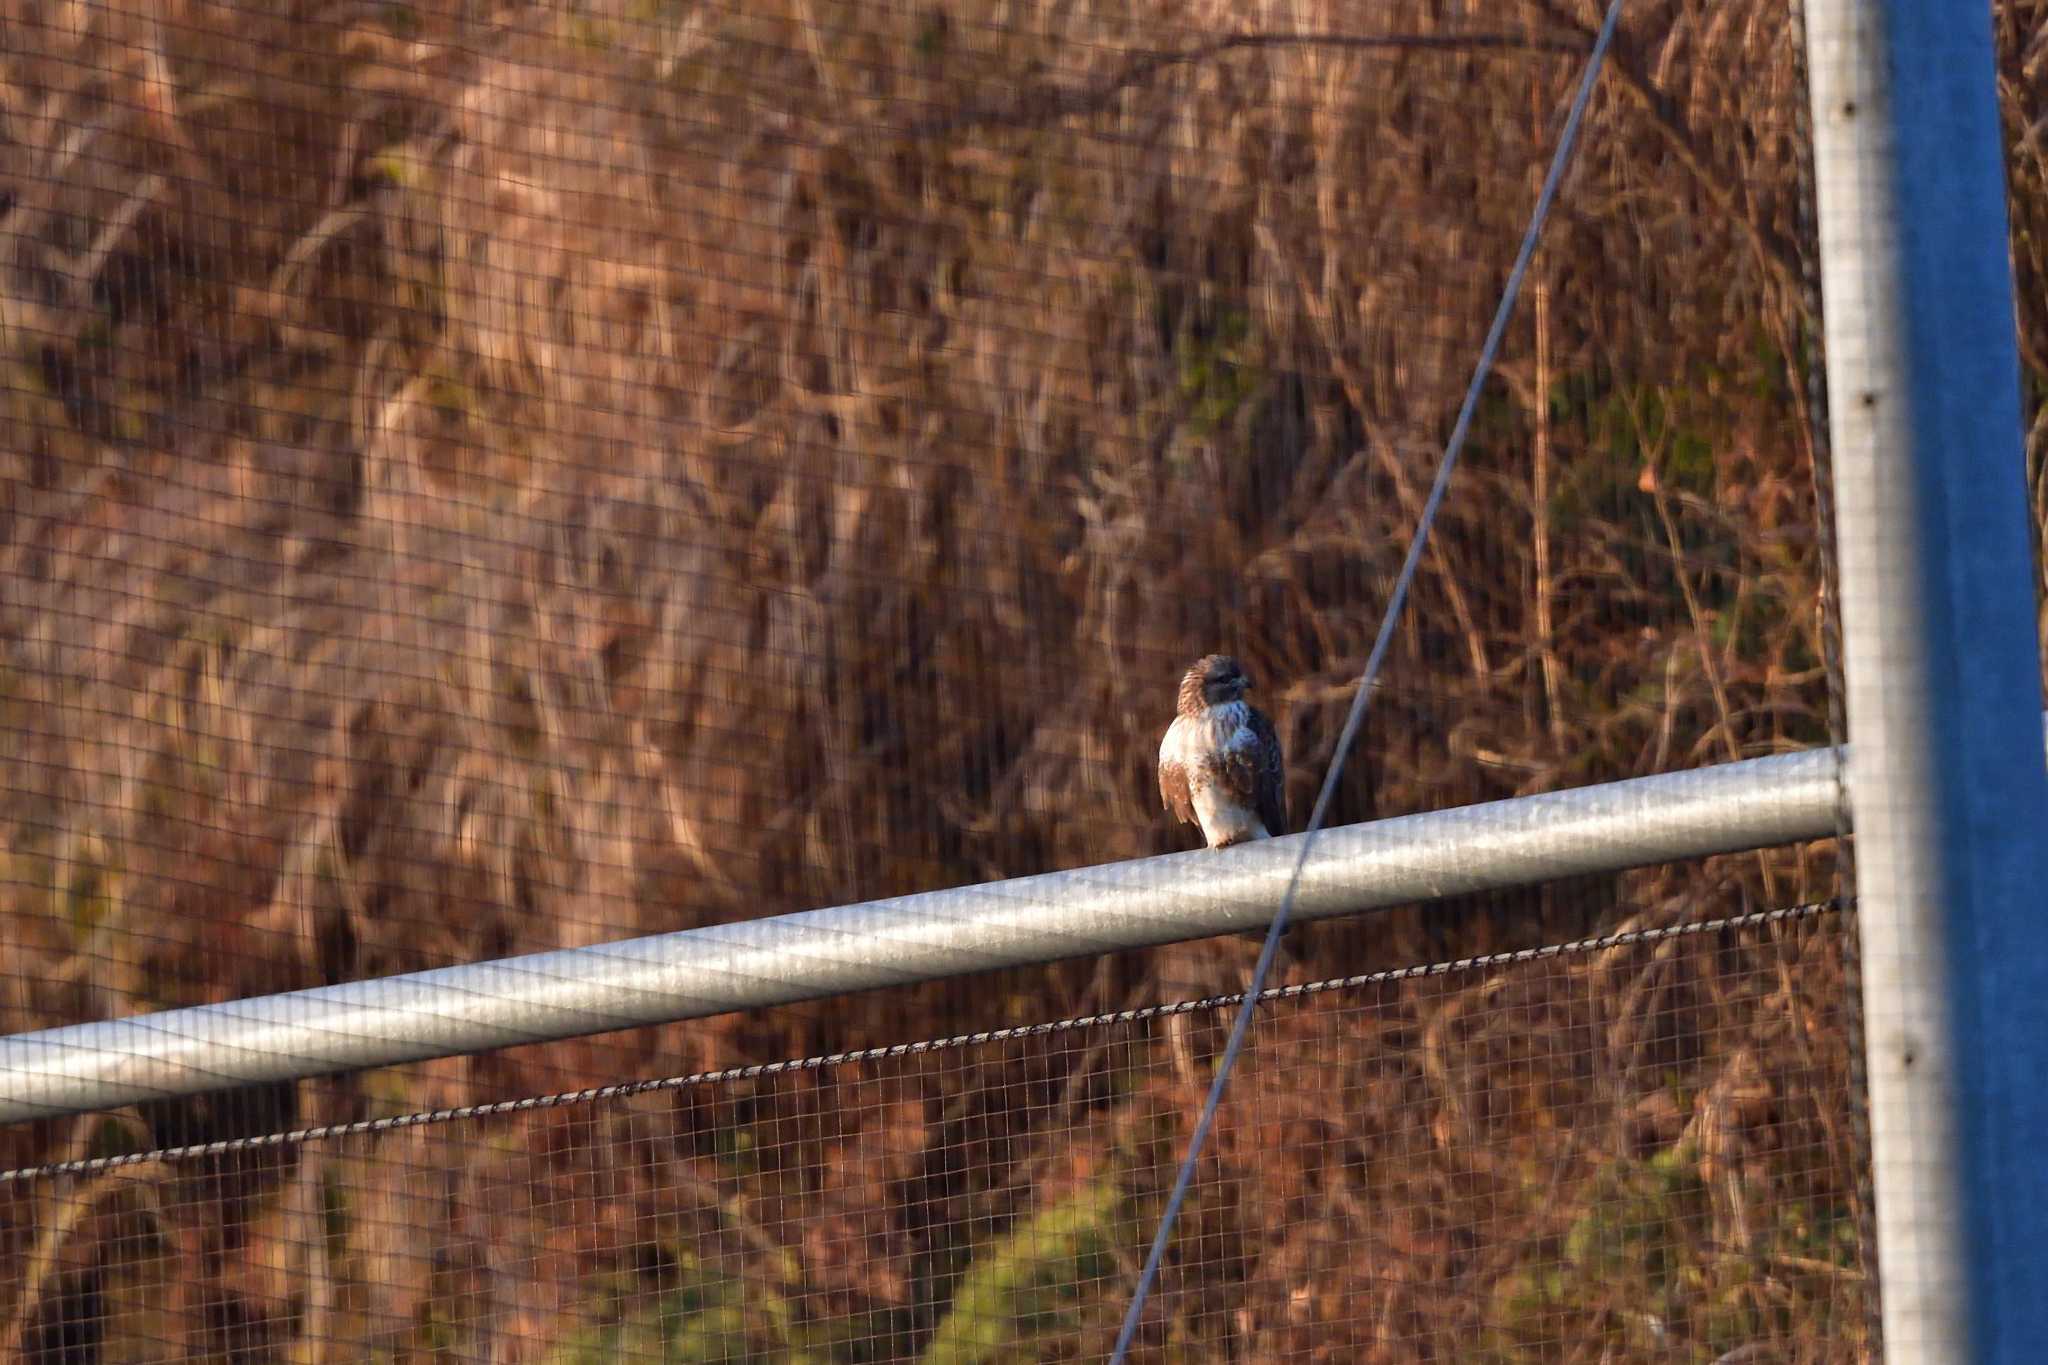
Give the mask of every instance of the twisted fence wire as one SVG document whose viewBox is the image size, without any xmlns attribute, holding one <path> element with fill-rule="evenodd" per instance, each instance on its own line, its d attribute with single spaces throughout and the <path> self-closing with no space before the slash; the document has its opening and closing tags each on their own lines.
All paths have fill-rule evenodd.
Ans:
<svg viewBox="0 0 2048 1365">
<path fill-rule="evenodd" d="M 1128 1025 L 1185 1014 L 1208 1013 L 1247 1003 L 1266 1004 L 1362 987 L 1507 967 L 1723 931 L 1795 922 L 1841 911 L 1838 902 L 1817 903 L 1620 932 L 1595 938 L 1261 989 L 1254 995 L 1238 992 L 950 1036 L 540 1095 L 298 1129 L 241 1138 L 0 1170 L 0 1184 L 98 1174 L 137 1164 L 182 1161 L 326 1139 L 368 1135 L 404 1128 L 479 1119 L 698 1086 L 710 1086 L 861 1062 L 882 1061 L 1112 1025 Z"/>
</svg>

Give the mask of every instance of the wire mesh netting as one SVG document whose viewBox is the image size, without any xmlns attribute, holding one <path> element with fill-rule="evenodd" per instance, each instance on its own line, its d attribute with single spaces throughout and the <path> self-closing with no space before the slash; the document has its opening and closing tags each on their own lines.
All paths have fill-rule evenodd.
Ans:
<svg viewBox="0 0 2048 1365">
<path fill-rule="evenodd" d="M 305 1343 L 343 1360 L 404 1346 L 461 1360 L 1092 1360 L 1104 1355 L 1211 1065 L 1227 999 L 668 1080 L 457 1115 L 414 1115 L 212 1153 L 145 1156 L 37 1179 L 39 1290 L 20 1310 L 27 1353 L 149 1360 Z M 1864 1342 L 1867 1307 L 1854 1258 L 1857 1195 L 1839 910 L 1825 904 L 1574 944 L 1557 953 L 1455 963 L 1273 991 L 1184 1214 L 1151 1318 L 1159 1359 L 1851 1359 Z"/>
<path fill-rule="evenodd" d="M 1183 670 L 1213 649 L 1242 659 L 1283 746 L 1292 827 L 1307 817 L 1599 18 L 1579 5 L 1056 3 L 419 3 L 0 0 L 0 1031 L 7 1034 L 1199 847 L 1162 807 L 1155 765 Z M 1240 989 L 1253 951 L 1233 938 L 0 1128 L 0 1167 L 141 1157 L 0 1183 L 0 1331 L 29 1360 L 1030 1360 L 1105 1356 L 1229 1015 L 1159 1006 Z M 1266 1005 L 1140 1337 L 1146 1359 L 1863 1360 L 1872 1348 L 1845 910 L 1661 931 L 1842 899 L 1833 840 L 1463 899 L 1290 933 L 1286 982 L 1361 980 Z M 1835 739 L 1801 35 L 1785 3 L 1666 0 L 1631 7 L 1329 818 L 1344 823 L 1809 747 Z M 1408 966 L 1588 938 L 1608 945 L 1415 975 Z M 480 1114 L 467 1107 L 611 1084 L 631 1092 Z M 161 1150 L 307 1129 L 325 1134 L 177 1157 Z M 971 1040 L 887 1056 L 834 1054 L 956 1034 Z M 347 1127 L 448 1108 L 434 1123 Z"/>
</svg>

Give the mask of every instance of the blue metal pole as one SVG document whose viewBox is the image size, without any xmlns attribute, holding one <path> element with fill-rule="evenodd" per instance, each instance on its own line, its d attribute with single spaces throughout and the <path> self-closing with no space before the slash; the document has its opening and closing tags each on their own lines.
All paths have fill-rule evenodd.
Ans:
<svg viewBox="0 0 2048 1365">
<path fill-rule="evenodd" d="M 2028 1363 L 2048 1358 L 2048 1071 L 2048 780 L 2039 739 L 2042 692 L 2019 405 L 2019 375 L 1990 5 L 1939 0 L 1810 0 L 1807 9 L 1848 678 L 1849 786 L 1855 821 L 1883 1315 L 1888 1360 Z"/>
</svg>

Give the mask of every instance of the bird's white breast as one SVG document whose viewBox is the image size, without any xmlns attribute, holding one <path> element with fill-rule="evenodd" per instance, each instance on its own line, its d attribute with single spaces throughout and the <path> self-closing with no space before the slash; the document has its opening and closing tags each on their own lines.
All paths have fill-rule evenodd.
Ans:
<svg viewBox="0 0 2048 1365">
<path fill-rule="evenodd" d="M 1258 740 L 1250 725 L 1247 705 L 1238 701 L 1206 708 L 1199 718 L 1176 716 L 1161 743 L 1161 763 L 1176 762 L 1186 774 L 1191 801 L 1206 839 L 1213 845 L 1228 839 L 1261 838 L 1268 835 L 1252 804 L 1243 802 L 1217 781 L 1219 764 L 1235 750 L 1256 748 Z"/>
<path fill-rule="evenodd" d="M 1207 707 L 1199 718 L 1176 716 L 1162 740 L 1160 755 L 1161 762 L 1179 762 L 1187 772 L 1191 785 L 1212 780 L 1212 765 L 1231 750 L 1256 746 L 1257 740 L 1248 723 L 1248 708 L 1242 701 Z"/>
</svg>

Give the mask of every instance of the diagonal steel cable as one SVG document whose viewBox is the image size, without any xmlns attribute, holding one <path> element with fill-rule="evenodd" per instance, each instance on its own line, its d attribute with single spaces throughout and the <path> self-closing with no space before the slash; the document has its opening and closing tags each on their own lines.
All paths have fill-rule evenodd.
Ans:
<svg viewBox="0 0 2048 1365">
<path fill-rule="evenodd" d="M 1315 803 L 1290 880 L 1272 922 L 1131 1299 L 1111 1357 L 1111 1365 L 1124 1362 L 1229 1079 L 1242 1049 L 1288 922 L 1302 873 L 1365 715 L 1371 695 L 1425 547 L 1510 320 L 1524 280 L 1577 143 L 1584 116 L 1618 24 L 1624 0 L 1611 0 L 1590 54 L 1553 157 L 1417 525 Z"/>
</svg>

